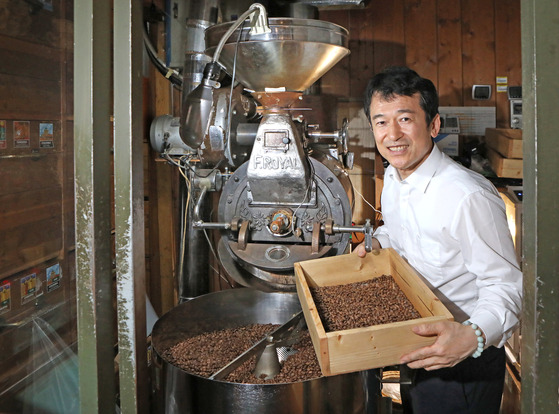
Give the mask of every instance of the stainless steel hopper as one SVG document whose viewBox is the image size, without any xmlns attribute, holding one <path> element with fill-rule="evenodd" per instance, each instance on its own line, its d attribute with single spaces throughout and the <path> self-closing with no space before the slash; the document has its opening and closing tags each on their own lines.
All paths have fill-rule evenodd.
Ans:
<svg viewBox="0 0 559 414">
<path fill-rule="evenodd" d="M 251 35 L 249 22 L 235 30 L 225 44 L 220 54 L 218 61 L 231 76 L 235 64 L 235 78 L 248 89 L 262 93 L 268 89 L 285 88 L 285 91 L 294 91 L 301 92 L 308 88 L 349 53 L 347 30 L 335 24 L 319 20 L 287 18 L 268 18 L 271 33 Z M 206 53 L 212 55 L 223 36 L 233 23 L 224 23 L 208 28 L 205 33 L 207 46 Z"/>
</svg>

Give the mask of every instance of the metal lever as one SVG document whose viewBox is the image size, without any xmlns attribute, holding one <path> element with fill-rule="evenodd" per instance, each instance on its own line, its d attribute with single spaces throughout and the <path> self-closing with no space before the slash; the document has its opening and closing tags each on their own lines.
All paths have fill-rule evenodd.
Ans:
<svg viewBox="0 0 559 414">
<path fill-rule="evenodd" d="M 365 249 L 368 253 L 372 251 L 372 241 L 373 229 L 371 225 L 370 224 L 370 220 L 366 218 L 366 224 L 365 222 L 364 229 L 365 239 L 364 241 L 365 245 Z"/>
</svg>

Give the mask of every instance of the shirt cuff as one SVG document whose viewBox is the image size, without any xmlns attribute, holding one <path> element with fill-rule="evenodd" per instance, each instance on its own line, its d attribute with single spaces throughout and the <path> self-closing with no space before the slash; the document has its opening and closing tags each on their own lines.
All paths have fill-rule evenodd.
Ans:
<svg viewBox="0 0 559 414">
<path fill-rule="evenodd" d="M 502 323 L 494 316 L 488 313 L 484 313 L 477 315 L 473 315 L 469 319 L 471 322 L 477 324 L 479 328 L 484 332 L 486 340 L 485 347 L 493 345 L 500 347 L 503 345 L 507 338 L 504 338 L 502 330 Z"/>
</svg>

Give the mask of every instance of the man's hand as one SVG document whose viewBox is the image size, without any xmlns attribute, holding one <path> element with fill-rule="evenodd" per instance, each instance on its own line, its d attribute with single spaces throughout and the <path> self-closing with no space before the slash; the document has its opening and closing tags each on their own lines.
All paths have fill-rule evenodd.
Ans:
<svg viewBox="0 0 559 414">
<path fill-rule="evenodd" d="M 360 243 L 354 250 L 353 253 L 357 254 L 359 257 L 363 258 L 366 256 L 367 252 L 366 252 L 364 243 Z"/>
<path fill-rule="evenodd" d="M 365 257 L 367 253 L 365 249 L 365 243 L 363 242 L 357 246 L 353 251 L 353 253 L 358 255 L 359 257 L 363 258 Z M 372 238 L 372 249 L 375 250 L 379 250 L 382 248 L 380 244 L 376 238 Z"/>
<path fill-rule="evenodd" d="M 413 332 L 418 335 L 423 336 L 437 336 L 435 343 L 430 346 L 424 347 L 409 353 L 401 357 L 400 364 L 407 364 L 411 369 L 423 368 L 427 370 L 434 370 L 454 366 L 472 354 L 476 350 L 478 341 L 474 331 L 470 326 L 465 326 L 457 322 L 443 321 L 430 324 L 424 324 L 413 327 Z"/>
</svg>

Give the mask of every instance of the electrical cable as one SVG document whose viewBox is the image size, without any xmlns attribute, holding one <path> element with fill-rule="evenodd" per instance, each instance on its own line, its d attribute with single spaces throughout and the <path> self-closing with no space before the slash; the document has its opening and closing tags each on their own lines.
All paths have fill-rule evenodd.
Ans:
<svg viewBox="0 0 559 414">
<path fill-rule="evenodd" d="M 179 267 L 178 271 L 181 275 L 184 267 L 184 263 L 186 244 L 187 222 L 189 205 L 191 196 L 191 185 L 190 181 L 187 176 L 184 172 L 182 167 L 179 166 L 179 172 L 184 178 L 187 188 L 187 198 L 184 209 L 184 213 L 182 222 L 181 241 L 181 249 L 179 261 Z M 179 294 L 180 297 L 180 291 Z"/>
<path fill-rule="evenodd" d="M 178 159 L 184 163 L 184 165 L 181 165 L 171 158 L 168 153 L 165 151 L 161 153 L 162 157 L 170 163 L 176 166 L 180 169 L 187 169 L 194 174 L 197 178 L 206 178 L 210 176 L 214 171 L 218 170 L 220 165 L 223 161 L 222 158 L 207 174 L 203 175 L 199 174 L 190 164 L 190 160 L 193 156 L 182 156 Z"/>
<path fill-rule="evenodd" d="M 181 242 L 182 246 L 180 266 L 182 267 L 183 263 L 184 251 L 186 244 L 186 235 L 188 212 L 188 208 L 190 203 L 192 191 L 191 182 L 183 170 L 185 170 L 185 167 L 188 161 L 182 161 L 185 162 L 185 166 L 182 166 L 172 159 L 167 155 L 166 159 L 170 162 L 178 167 L 179 172 L 183 177 L 185 181 L 187 188 L 187 200 L 185 205 L 183 221 L 183 227 L 181 237 Z M 207 233 L 206 229 L 203 229 L 204 234 L 207 241 L 210 249 L 217 263 L 220 264 L 220 262 L 218 258 L 212 243 Z M 223 276 L 221 271 L 217 270 L 213 266 L 209 266 L 218 274 L 218 276 L 222 279 L 232 288 L 234 288 L 230 281 Z M 191 172 L 195 174 L 195 170 L 189 167 Z"/>
<path fill-rule="evenodd" d="M 203 229 L 204 234 L 209 246 L 212 253 L 216 261 L 220 266 L 219 267 L 223 268 L 219 259 L 215 251 L 212 243 L 207 233 L 206 229 Z M 214 272 L 216 272 L 220 278 L 226 282 L 229 286 L 229 287 L 233 288 L 233 286 L 230 281 L 223 276 L 220 271 L 216 269 L 212 266 L 210 266 Z"/>
<path fill-rule="evenodd" d="M 237 59 L 238 53 L 238 49 L 241 39 L 243 28 L 244 30 L 245 22 L 244 20 L 239 29 L 239 35 L 236 42 L 233 63 L 233 67 L 231 83 L 231 88 L 229 98 L 228 114 L 227 127 L 224 144 L 224 151 L 226 151 L 230 136 L 231 132 L 232 116 L 231 117 L 232 111 L 232 99 L 235 85 L 236 69 Z"/>
<path fill-rule="evenodd" d="M 380 219 L 382 219 L 382 213 L 381 211 L 376 209 L 372 204 L 367 201 L 367 200 L 357 189 L 353 188 L 354 192 L 356 192 L 362 199 L 365 203 L 371 207 L 374 211 L 375 212 L 380 215 Z"/>
<path fill-rule="evenodd" d="M 148 56 L 154 65 L 162 75 L 170 81 L 177 89 L 181 90 L 182 88 L 183 79 L 179 72 L 165 65 L 165 63 L 157 56 L 157 52 L 151 43 L 148 33 L 147 28 L 147 22 L 145 22 L 143 26 L 143 38 L 146 49 Z"/>
</svg>

